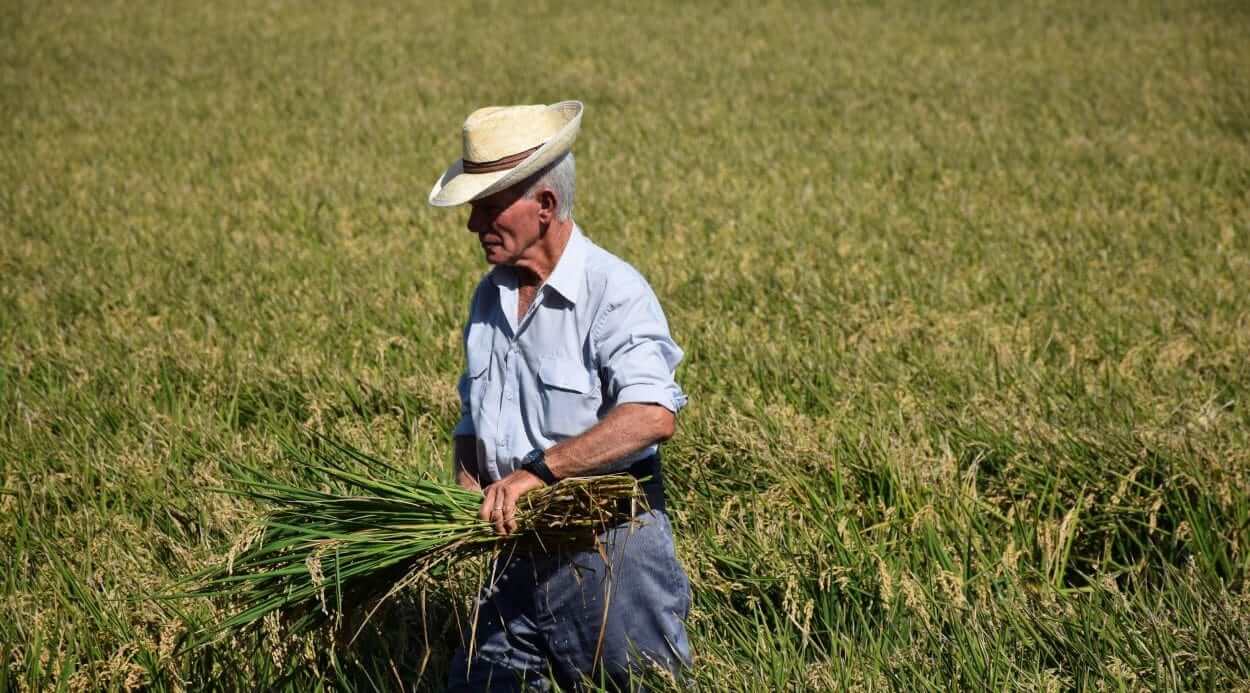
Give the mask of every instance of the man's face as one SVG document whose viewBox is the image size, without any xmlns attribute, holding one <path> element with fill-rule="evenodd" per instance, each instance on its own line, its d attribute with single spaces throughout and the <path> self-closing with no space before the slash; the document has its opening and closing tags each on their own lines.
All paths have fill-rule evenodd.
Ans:
<svg viewBox="0 0 1250 693">
<path fill-rule="evenodd" d="M 543 206 L 539 201 L 526 197 L 518 189 L 507 189 L 484 198 L 470 202 L 472 210 L 467 225 L 468 230 L 476 234 L 481 245 L 487 262 L 493 265 L 501 264 L 514 265 L 542 237 Z"/>
</svg>

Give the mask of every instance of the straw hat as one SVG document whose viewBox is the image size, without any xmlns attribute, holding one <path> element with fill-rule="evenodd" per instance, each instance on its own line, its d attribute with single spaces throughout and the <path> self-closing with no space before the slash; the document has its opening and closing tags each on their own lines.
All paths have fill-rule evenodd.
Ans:
<svg viewBox="0 0 1250 693">
<path fill-rule="evenodd" d="M 469 115 L 463 126 L 463 157 L 447 168 L 430 192 L 429 204 L 442 207 L 458 205 L 487 196 L 516 184 L 558 159 L 570 150 L 579 130 L 584 105 L 578 101 L 565 101 L 551 105 L 531 105 L 481 108 Z"/>
</svg>

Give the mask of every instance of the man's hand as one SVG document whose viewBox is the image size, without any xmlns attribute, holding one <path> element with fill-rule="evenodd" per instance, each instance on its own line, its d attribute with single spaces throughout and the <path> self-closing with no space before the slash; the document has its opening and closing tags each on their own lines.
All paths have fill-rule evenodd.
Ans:
<svg viewBox="0 0 1250 693">
<path fill-rule="evenodd" d="M 487 487 L 479 516 L 484 521 L 494 524 L 496 532 L 503 537 L 517 530 L 516 513 L 516 505 L 519 498 L 527 492 L 545 485 L 543 481 L 528 471 L 517 470 L 499 481 L 491 484 Z"/>
</svg>

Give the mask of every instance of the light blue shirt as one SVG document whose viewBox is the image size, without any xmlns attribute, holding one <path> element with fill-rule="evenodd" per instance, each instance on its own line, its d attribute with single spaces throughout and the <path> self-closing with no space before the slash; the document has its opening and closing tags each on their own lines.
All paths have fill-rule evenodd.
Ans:
<svg viewBox="0 0 1250 693">
<path fill-rule="evenodd" d="M 632 266 L 594 244 L 575 226 L 557 265 L 537 293 L 526 315 L 517 320 L 518 295 L 517 270 L 508 266 L 496 266 L 478 283 L 464 332 L 466 368 L 458 383 L 462 415 L 453 435 L 477 437 L 477 466 L 482 482 L 496 481 L 515 470 L 524 456 L 535 448 L 546 448 L 589 429 L 617 405 L 631 402 L 660 404 L 676 414 L 688 400 L 672 376 L 684 353 L 671 338 L 665 316 L 650 285 Z M 603 467 L 603 473 L 618 471 L 656 452 L 656 445 Z"/>
</svg>

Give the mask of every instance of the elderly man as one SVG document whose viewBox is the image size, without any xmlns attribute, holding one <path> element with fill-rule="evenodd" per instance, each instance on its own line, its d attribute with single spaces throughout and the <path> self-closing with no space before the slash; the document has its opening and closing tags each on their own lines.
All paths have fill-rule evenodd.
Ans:
<svg viewBox="0 0 1250 693">
<path fill-rule="evenodd" d="M 574 160 L 571 148 L 580 126 L 583 104 L 572 100 L 547 106 L 483 108 L 470 115 L 463 125 L 463 158 L 451 165 L 431 191 L 429 202 L 435 206 L 472 205 L 468 223 L 492 269 L 476 287 L 464 333 L 466 368 L 458 384 L 463 413 L 455 431 L 455 473 L 460 485 L 484 491 L 481 517 L 504 535 L 516 530 L 516 500 L 527 491 L 570 477 L 621 472 L 652 480 L 643 485 L 652 509 L 630 522 L 603 532 L 599 550 L 506 556 L 499 559 L 482 597 L 471 652 L 462 647 L 453 661 L 448 688 L 465 691 L 547 689 L 552 681 L 567 689 L 589 684 L 637 689 L 637 674 L 652 667 L 675 674 L 691 661 L 683 622 L 689 609 L 689 583 L 675 556 L 670 524 L 665 512 L 657 445 L 674 434 L 675 416 L 687 400 L 672 375 L 683 354 L 671 338 L 664 314 L 649 284 L 633 267 L 594 244 L 573 221 Z"/>
</svg>

